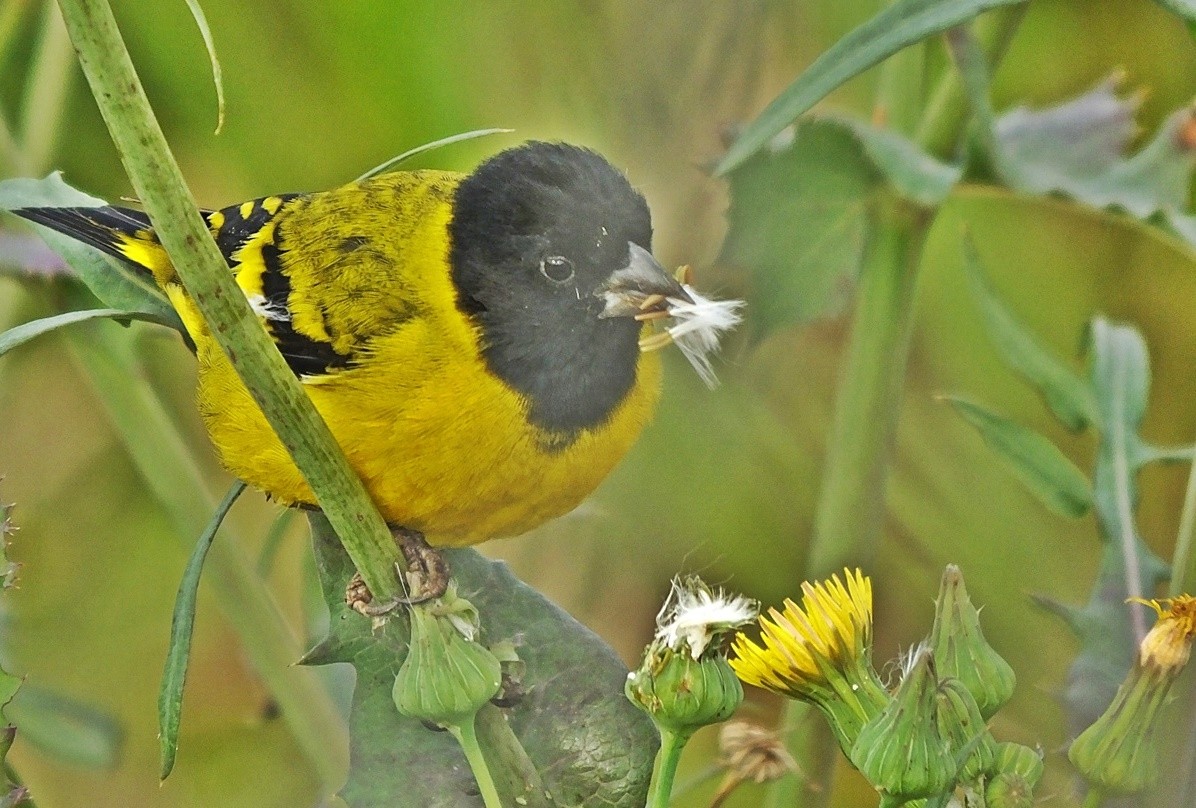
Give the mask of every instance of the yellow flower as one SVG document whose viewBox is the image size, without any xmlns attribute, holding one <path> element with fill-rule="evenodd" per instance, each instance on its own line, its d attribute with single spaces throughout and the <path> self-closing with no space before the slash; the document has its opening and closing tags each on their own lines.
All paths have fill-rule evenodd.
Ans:
<svg viewBox="0 0 1196 808">
<path fill-rule="evenodd" d="M 891 699 L 879 682 L 871 663 L 872 627 L 872 596 L 870 579 L 857 570 L 844 570 L 845 583 L 836 575 L 829 580 L 816 583 L 802 583 L 802 606 L 786 599 L 783 611 L 772 609 L 758 620 L 761 631 L 761 645 L 739 632 L 733 641 L 731 667 L 744 682 L 816 705 L 824 714 L 845 753 L 850 751 L 863 725 L 883 709 Z"/>
<path fill-rule="evenodd" d="M 741 633 L 734 640 L 732 667 L 743 681 L 784 695 L 801 698 L 812 684 L 827 684 L 828 668 L 840 667 L 844 662 L 870 654 L 872 636 L 872 603 L 871 580 L 857 569 L 853 572 L 845 569 L 846 585 L 835 575 L 828 581 L 802 584 L 803 595 L 801 607 L 787 598 L 782 612 L 771 608 L 768 615 L 759 617 L 763 648 Z"/>
<path fill-rule="evenodd" d="M 1139 663 L 1143 668 L 1153 667 L 1167 673 L 1177 672 L 1186 665 L 1190 657 L 1193 640 L 1196 635 L 1196 598 L 1188 595 L 1160 600 L 1132 600 L 1152 607 L 1158 615 L 1158 621 L 1141 643 L 1139 651 Z"/>
</svg>

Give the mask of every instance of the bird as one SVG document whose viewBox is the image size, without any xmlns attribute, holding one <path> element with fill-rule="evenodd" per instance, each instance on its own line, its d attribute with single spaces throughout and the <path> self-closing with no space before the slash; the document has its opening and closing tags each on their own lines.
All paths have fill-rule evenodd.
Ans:
<svg viewBox="0 0 1196 808">
<path fill-rule="evenodd" d="M 431 547 L 459 547 L 523 533 L 573 509 L 593 491 L 636 441 L 659 401 L 662 372 L 656 347 L 669 340 L 667 332 L 651 334 L 656 320 L 692 310 L 704 300 L 661 265 L 653 255 L 650 206 L 622 172 L 594 150 L 563 143 L 532 141 L 498 152 L 467 174 L 436 170 L 394 171 L 319 192 L 267 196 L 203 214 L 211 233 L 259 321 L 307 393 L 389 525 L 420 533 Z M 225 469 L 285 506 L 319 507 L 315 496 L 214 339 L 143 212 L 125 207 L 23 208 L 14 213 L 99 249 L 150 274 L 181 317 L 198 357 L 197 408 Z M 706 339 L 696 349 L 685 335 L 683 349 L 704 359 L 711 333 L 728 326 L 726 321 L 708 327 L 684 327 Z"/>
</svg>

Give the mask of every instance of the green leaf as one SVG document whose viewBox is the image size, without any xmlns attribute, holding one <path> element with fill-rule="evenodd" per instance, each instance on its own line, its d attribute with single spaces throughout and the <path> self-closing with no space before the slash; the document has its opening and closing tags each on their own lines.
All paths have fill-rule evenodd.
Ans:
<svg viewBox="0 0 1196 808">
<path fill-rule="evenodd" d="M 41 226 L 34 225 L 46 243 L 70 265 L 96 297 L 106 306 L 127 311 L 153 312 L 159 321 L 182 331 L 182 324 L 162 292 L 147 274 L 60 233 Z M 0 210 L 12 210 L 24 207 L 92 207 L 104 205 L 104 201 L 81 192 L 65 184 L 60 173 L 56 172 L 41 180 L 27 179 L 12 179 L 0 181 Z"/>
<path fill-rule="evenodd" d="M 731 205 L 728 214 L 728 231 L 720 260 L 749 270 L 753 281 L 749 305 L 757 338 L 776 328 L 835 314 L 843 307 L 858 275 L 872 224 L 873 193 L 887 184 L 896 194 L 929 207 L 940 203 L 957 183 L 962 168 L 940 162 L 897 133 L 879 130 L 861 122 L 837 117 L 812 117 L 798 122 L 787 141 L 750 157 L 730 174 Z"/>
<path fill-rule="evenodd" d="M 1151 375 L 1147 348 L 1141 333 L 1131 326 L 1114 323 L 1099 315 L 1093 319 L 1089 334 L 1090 349 L 1093 358 L 1092 379 L 1099 408 L 1111 434 L 1119 426 L 1126 435 L 1135 435 L 1145 416 L 1151 383 Z"/>
<path fill-rule="evenodd" d="M 117 765 L 124 732 L 117 721 L 106 713 L 67 696 L 26 682 L 12 699 L 5 711 L 6 716 L 16 725 L 23 741 L 36 747 L 48 756 L 63 762 L 92 769 L 110 769 Z"/>
<path fill-rule="evenodd" d="M 880 129 L 858 122 L 850 124 L 860 141 L 866 154 L 896 192 L 903 197 L 926 206 L 936 206 L 944 200 L 961 178 L 964 166 L 943 163 L 924 151 L 910 140 L 892 130 Z"/>
<path fill-rule="evenodd" d="M 1116 92 L 1123 80 L 1122 74 L 1115 73 L 1084 94 L 1056 105 L 1034 110 L 1019 106 L 1001 115 L 994 123 L 996 143 L 1000 146 L 1000 169 L 1012 187 L 1036 193 L 1062 192 L 1071 193 L 1112 170 L 1123 156 L 1136 134 L 1135 116 L 1142 100 L 1140 95 L 1121 96 Z"/>
<path fill-rule="evenodd" d="M 187 5 L 199 29 L 209 58 L 217 99 L 217 123 L 214 134 L 219 134 L 224 124 L 225 116 L 225 100 L 221 66 L 216 51 L 213 37 L 205 15 L 202 8 L 197 0 L 186 0 Z"/>
<path fill-rule="evenodd" d="M 421 154 L 456 143 L 491 135 L 511 133 L 514 129 L 498 128 L 486 128 L 457 134 L 426 143 L 408 150 L 388 160 L 359 176 L 355 181 L 359 182 L 366 179 L 391 171 L 401 164 Z"/>
<path fill-rule="evenodd" d="M 1071 430 L 1077 431 L 1090 424 L 1100 422 L 1095 396 L 1090 385 L 1043 345 L 1010 311 L 989 284 L 980 258 L 969 234 L 962 240 L 965 257 L 964 265 L 973 298 L 977 303 L 990 338 L 1005 362 L 1038 390 L 1057 417 Z"/>
<path fill-rule="evenodd" d="M 165 780 L 173 768 L 177 754 L 178 736 L 182 710 L 182 702 L 192 638 L 199 584 L 205 558 L 219 528 L 228 512 L 246 487 L 245 482 L 237 481 L 231 486 L 195 545 L 181 580 L 174 607 L 169 645 L 158 700 L 160 760 L 160 779 Z"/>
<path fill-rule="evenodd" d="M 988 9 L 1017 4 L 1023 0 L 897 0 L 838 41 L 813 63 L 803 74 L 781 93 L 739 137 L 716 169 L 717 174 L 724 175 L 737 167 L 821 99 L 849 79 L 880 62 L 900 49 L 963 23 Z"/>
<path fill-rule="evenodd" d="M 1092 486 L 1086 476 L 1047 438 L 981 406 L 958 397 L 948 396 L 947 400 L 961 416 L 976 428 L 989 446 L 997 451 L 1027 488 L 1051 509 L 1063 515 L 1077 518 L 1087 513 L 1092 504 Z"/>
<path fill-rule="evenodd" d="M 0 356 L 17 347 L 37 337 L 67 325 L 99 319 L 111 319 L 121 321 L 137 320 L 167 325 L 157 313 L 152 313 L 114 309 L 90 309 L 78 311 L 72 311 L 22 324 L 0 334 Z"/>
<path fill-rule="evenodd" d="M 1133 117 L 1140 99 L 1119 99 L 1114 92 L 1120 80 L 1115 75 L 1077 98 L 1036 112 L 1020 108 L 996 119 L 989 96 L 989 71 L 976 41 L 966 32 L 956 31 L 947 39 L 976 115 L 978 138 L 1003 182 L 1016 190 L 1040 194 L 1060 192 L 1093 207 L 1119 209 L 1137 218 L 1181 216 L 1187 205 L 1191 189 L 1191 172 L 1196 163 L 1196 109 L 1189 106 L 1173 111 L 1146 146 L 1130 158 L 1123 155 L 1136 130 Z M 1174 229 L 1186 238 L 1188 234 L 1182 223 Z"/>
<path fill-rule="evenodd" d="M 523 666 L 521 694 L 505 712 L 510 725 L 543 778 L 556 806 L 644 806 L 658 740 L 653 724 L 622 695 L 627 669 L 604 642 L 538 593 L 514 578 L 504 564 L 487 560 L 474 550 L 451 550 L 444 553 L 462 592 L 481 612 L 484 641 L 491 646 L 503 640 L 514 640 Z M 407 650 L 406 620 L 394 617 L 379 629 L 344 605 L 344 592 L 353 567 L 322 516 L 312 515 L 313 538 L 324 594 L 330 613 L 330 634 L 304 660 L 311 663 L 352 662 L 357 674 L 350 719 L 352 768 L 341 795 L 352 808 L 444 808 L 481 805 L 462 753 L 451 736 L 399 715 L 390 696 L 395 676 Z"/>
<path fill-rule="evenodd" d="M 860 270 L 869 228 L 868 196 L 881 180 L 851 127 L 836 120 L 808 119 L 797 123 L 791 143 L 779 150 L 769 150 L 753 155 L 730 175 L 731 206 L 728 212 L 728 232 L 720 260 L 746 268 L 752 276 L 752 290 L 748 300 L 754 328 L 762 334 L 781 326 L 808 321 L 840 311 Z"/>
</svg>

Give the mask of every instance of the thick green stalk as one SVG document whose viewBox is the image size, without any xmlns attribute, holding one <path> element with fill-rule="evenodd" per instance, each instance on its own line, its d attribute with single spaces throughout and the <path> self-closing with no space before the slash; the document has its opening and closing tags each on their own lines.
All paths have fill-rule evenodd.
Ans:
<svg viewBox="0 0 1196 808">
<path fill-rule="evenodd" d="M 911 330 L 918 264 L 931 219 L 931 213 L 894 200 L 883 205 L 866 257 L 856 300 L 851 337 L 838 392 L 834 422 L 830 436 L 828 462 L 816 512 L 814 533 L 806 566 L 806 578 L 822 578 L 847 565 L 867 564 L 872 558 L 884 513 L 886 475 L 901 397 Z"/>
<path fill-rule="evenodd" d="M 492 771 L 499 779 L 497 786 L 500 793 L 508 795 L 523 808 L 545 808 L 550 804 L 546 796 L 542 778 L 500 709 L 492 704 L 485 704 L 474 717 L 477 740 L 484 753 Z"/>
<path fill-rule="evenodd" d="M 296 742 L 318 775 L 327 794 L 338 788 L 348 767 L 348 737 L 344 719 L 314 670 L 294 664 L 303 655 L 299 642 L 256 573 L 243 545 L 232 535 L 212 544 L 204 577 L 216 594 L 221 609 L 237 633 L 252 665 L 281 709 L 281 714 Z M 163 506 L 181 546 L 189 550 L 217 504 L 192 453 L 129 353 L 128 340 L 104 323 L 87 333 L 63 331 L 68 346 L 83 365 L 116 430 L 151 493 Z"/>
<path fill-rule="evenodd" d="M 180 279 L 195 301 L 214 336 L 310 484 L 322 508 L 375 597 L 384 600 L 400 593 L 394 570 L 399 552 L 382 518 L 294 375 L 289 371 L 235 283 L 202 220 L 146 98 L 106 0 L 59 0 L 66 25 L 86 76 L 136 192 L 145 207 Z"/>
</svg>

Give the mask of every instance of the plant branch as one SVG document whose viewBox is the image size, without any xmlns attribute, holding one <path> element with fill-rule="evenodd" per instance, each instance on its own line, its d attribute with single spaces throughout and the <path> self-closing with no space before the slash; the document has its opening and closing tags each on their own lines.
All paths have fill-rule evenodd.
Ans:
<svg viewBox="0 0 1196 808">
<path fill-rule="evenodd" d="M 399 552 L 384 522 L 295 376 L 290 372 L 238 288 L 203 221 L 149 105 L 106 0 L 58 0 L 66 25 L 86 76 L 136 192 L 147 211 L 180 279 L 206 320 L 211 332 L 302 472 L 353 561 L 376 598 L 384 600 L 399 594 L 394 568 Z"/>
</svg>

